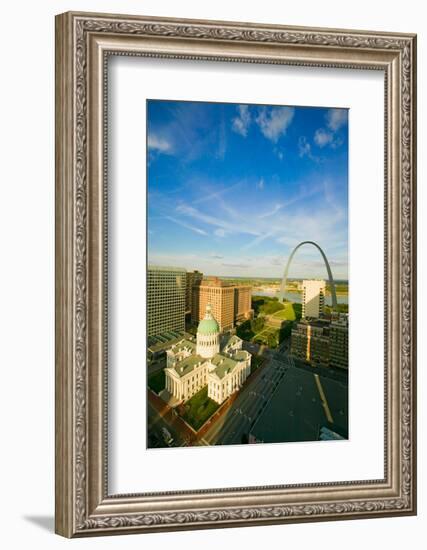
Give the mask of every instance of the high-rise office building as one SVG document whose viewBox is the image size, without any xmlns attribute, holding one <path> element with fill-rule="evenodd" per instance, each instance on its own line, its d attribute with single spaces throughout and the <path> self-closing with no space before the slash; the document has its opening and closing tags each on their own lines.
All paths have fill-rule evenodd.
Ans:
<svg viewBox="0 0 427 550">
<path fill-rule="evenodd" d="M 302 318 L 310 317 L 313 318 L 318 318 L 323 311 L 324 306 L 325 286 L 325 281 L 315 280 L 304 280 L 302 286 Z"/>
<path fill-rule="evenodd" d="M 338 319 L 332 321 L 330 327 L 330 366 L 339 368 L 348 369 L 348 317 L 340 315 Z"/>
<path fill-rule="evenodd" d="M 251 309 L 252 297 L 252 287 L 249 285 L 240 285 L 235 287 L 235 311 L 234 315 L 235 321 L 239 321 L 246 320 L 252 318 L 253 310 Z"/>
<path fill-rule="evenodd" d="M 193 287 L 201 282 L 203 278 L 203 273 L 196 270 L 194 271 L 187 271 L 186 276 L 186 295 L 185 310 L 186 314 L 191 313 L 192 309 Z"/>
<path fill-rule="evenodd" d="M 202 280 L 200 284 L 193 286 L 193 298 L 192 321 L 197 324 L 203 317 L 205 313 L 207 305 L 211 305 L 213 315 L 219 324 L 221 332 L 229 330 L 234 327 L 234 301 L 235 285 L 222 280 L 217 277 L 207 277 Z"/>
<path fill-rule="evenodd" d="M 185 328 L 185 309 L 186 287 L 186 269 L 175 267 L 162 267 L 149 265 L 147 272 L 147 337 L 154 336 L 170 331 L 184 332 Z"/>
</svg>

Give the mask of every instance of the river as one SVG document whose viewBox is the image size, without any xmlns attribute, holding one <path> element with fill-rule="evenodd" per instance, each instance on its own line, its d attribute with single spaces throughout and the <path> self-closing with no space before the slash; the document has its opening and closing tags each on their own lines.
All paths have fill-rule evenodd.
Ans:
<svg viewBox="0 0 427 550">
<path fill-rule="evenodd" d="M 253 290 L 252 293 L 253 296 L 258 296 L 279 297 L 279 291 L 265 291 Z M 301 298 L 302 294 L 295 292 L 286 292 L 285 297 L 288 301 L 297 303 L 301 303 Z M 348 304 L 348 294 L 343 295 L 337 294 L 337 302 L 340 304 Z M 332 300 L 330 295 L 326 295 L 325 300 L 326 305 L 332 305 Z"/>
</svg>

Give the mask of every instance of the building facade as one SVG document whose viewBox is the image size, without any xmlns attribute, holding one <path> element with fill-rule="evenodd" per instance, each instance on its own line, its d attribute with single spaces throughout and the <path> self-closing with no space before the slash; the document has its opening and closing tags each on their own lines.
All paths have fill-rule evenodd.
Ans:
<svg viewBox="0 0 427 550">
<path fill-rule="evenodd" d="M 252 287 L 249 285 L 240 285 L 235 287 L 235 294 L 234 298 L 235 304 L 234 321 L 244 321 L 252 318 L 253 314 L 252 305 Z"/>
<path fill-rule="evenodd" d="M 251 354 L 242 349 L 242 340 L 234 335 L 220 339 L 220 326 L 213 314 L 213 308 L 208 304 L 205 311 L 205 315 L 199 324 L 195 343 L 184 339 L 167 351 L 167 366 L 165 370 L 167 397 L 171 396 L 176 404 L 186 401 L 207 385 L 209 397 L 220 404 L 241 387 L 250 373 L 251 363 Z"/>
<path fill-rule="evenodd" d="M 186 272 L 186 290 L 185 313 L 190 315 L 192 310 L 193 291 L 193 287 L 201 282 L 203 278 L 203 273 L 196 270 L 191 272 L 189 271 Z"/>
<path fill-rule="evenodd" d="M 211 304 L 212 312 L 220 327 L 221 332 L 231 330 L 234 326 L 235 322 L 251 318 L 253 313 L 251 306 L 252 287 L 248 285 L 236 285 L 227 281 L 222 280 L 217 277 L 206 277 L 192 287 L 192 305 L 191 318 L 193 323 L 196 323 L 203 319 L 207 304 Z"/>
<path fill-rule="evenodd" d="M 330 366 L 336 368 L 348 369 L 348 318 L 346 314 L 341 314 L 331 319 L 320 319 L 302 320 L 292 329 L 291 338 L 291 354 L 298 358 L 308 362 L 315 366 Z"/>
<path fill-rule="evenodd" d="M 231 330 L 234 325 L 234 285 L 215 277 L 207 277 L 202 280 L 200 284 L 193 287 L 193 302 L 192 321 L 196 323 L 203 319 L 207 305 L 211 306 L 213 314 L 219 325 L 221 332 Z"/>
<path fill-rule="evenodd" d="M 147 337 L 151 337 L 171 331 L 182 332 L 185 330 L 185 308 L 186 286 L 186 270 L 182 268 L 172 267 L 164 267 L 149 265 L 147 271 Z"/>
<path fill-rule="evenodd" d="M 291 354 L 314 365 L 325 366 L 329 366 L 329 321 L 317 320 L 315 321 L 301 321 L 292 329 L 291 338 Z"/>
<path fill-rule="evenodd" d="M 302 318 L 310 317 L 311 318 L 318 318 L 324 312 L 325 281 L 315 280 L 304 280 L 302 284 Z"/>
<path fill-rule="evenodd" d="M 332 367 L 339 368 L 348 369 L 348 351 L 349 347 L 348 330 L 348 316 L 341 316 L 337 319 L 332 321 L 330 327 L 330 364 Z"/>
</svg>

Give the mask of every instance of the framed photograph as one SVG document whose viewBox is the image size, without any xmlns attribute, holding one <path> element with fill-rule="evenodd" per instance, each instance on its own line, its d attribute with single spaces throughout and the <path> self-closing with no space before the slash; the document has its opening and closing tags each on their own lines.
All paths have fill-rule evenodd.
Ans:
<svg viewBox="0 0 427 550">
<path fill-rule="evenodd" d="M 68 12 L 56 17 L 56 533 L 68 537 L 406 515 L 416 514 L 416 258 L 416 133 L 416 35 Z"/>
</svg>

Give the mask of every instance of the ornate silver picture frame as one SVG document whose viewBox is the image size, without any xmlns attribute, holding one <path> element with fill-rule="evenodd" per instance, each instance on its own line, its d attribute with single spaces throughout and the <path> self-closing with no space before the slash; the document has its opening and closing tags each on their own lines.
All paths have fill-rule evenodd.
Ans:
<svg viewBox="0 0 427 550">
<path fill-rule="evenodd" d="M 409 515 L 416 514 L 416 71 L 416 36 L 409 34 L 323 29 L 228 22 L 186 20 L 69 12 L 56 17 L 56 510 L 56 533 L 66 537 L 259 525 L 297 522 Z M 117 495 L 108 492 L 107 365 L 107 208 L 107 130 L 107 59 L 113 55 L 239 63 L 296 65 L 303 67 L 362 69 L 384 72 L 385 260 L 385 371 L 384 479 L 267 486 Z"/>
</svg>

